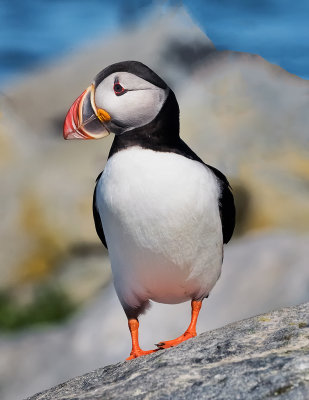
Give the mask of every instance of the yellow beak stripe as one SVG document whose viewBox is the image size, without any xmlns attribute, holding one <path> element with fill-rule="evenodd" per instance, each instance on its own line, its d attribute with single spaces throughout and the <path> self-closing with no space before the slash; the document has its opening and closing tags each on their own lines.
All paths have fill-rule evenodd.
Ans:
<svg viewBox="0 0 309 400">
<path fill-rule="evenodd" d="M 95 103 L 94 94 L 95 93 L 94 84 L 92 83 L 90 87 L 91 93 L 91 103 L 92 107 L 96 114 L 96 115 L 101 122 L 107 122 L 111 120 L 111 116 L 103 109 L 97 108 Z"/>
</svg>

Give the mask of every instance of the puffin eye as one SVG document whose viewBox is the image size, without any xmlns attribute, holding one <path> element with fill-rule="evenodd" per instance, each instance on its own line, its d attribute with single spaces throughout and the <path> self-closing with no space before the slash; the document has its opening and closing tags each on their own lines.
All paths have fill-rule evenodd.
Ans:
<svg viewBox="0 0 309 400">
<path fill-rule="evenodd" d="M 120 85 L 117 81 L 114 85 L 114 91 L 117 96 L 119 96 L 127 92 L 127 90 L 122 87 L 121 84 Z"/>
</svg>

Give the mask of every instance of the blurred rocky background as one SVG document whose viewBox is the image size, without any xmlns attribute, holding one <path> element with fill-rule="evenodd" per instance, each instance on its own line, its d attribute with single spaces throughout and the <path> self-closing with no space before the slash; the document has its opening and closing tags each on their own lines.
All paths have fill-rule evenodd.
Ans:
<svg viewBox="0 0 309 400">
<path fill-rule="evenodd" d="M 218 49 L 186 11 L 186 5 L 132 1 L 125 5 L 119 1 L 110 6 L 94 0 L 85 2 L 43 3 L 14 8 L 5 0 L 0 7 L 0 18 L 10 26 L 7 36 L 1 35 L 0 46 L 3 62 L 0 74 L 0 181 L 1 185 L 0 264 L 0 399 L 7 400 L 21 398 L 95 368 L 124 359 L 131 348 L 126 319 L 113 289 L 108 257 L 95 232 L 92 216 L 92 196 L 96 177 L 104 167 L 113 137 L 101 141 L 65 142 L 62 138 L 62 123 L 69 106 L 103 67 L 121 60 L 136 59 L 150 66 L 174 89 L 181 107 L 181 135 L 204 161 L 218 168 L 227 175 L 233 187 L 237 209 L 237 227 L 234 238 L 226 248 L 222 277 L 204 305 L 198 327 L 199 331 L 211 329 L 233 321 L 284 306 L 295 305 L 309 300 L 309 112 L 309 82 L 255 55 Z M 141 342 L 146 349 L 159 341 L 179 335 L 185 329 L 189 316 L 189 303 L 174 306 L 154 304 L 150 312 L 141 318 Z M 100 27 L 99 9 L 106 14 L 104 27 Z M 49 43 L 48 30 L 59 32 Z M 4 47 L 10 38 L 15 50 Z M 22 19 L 25 32 L 18 29 Z M 37 37 L 29 34 L 36 27 Z"/>
</svg>

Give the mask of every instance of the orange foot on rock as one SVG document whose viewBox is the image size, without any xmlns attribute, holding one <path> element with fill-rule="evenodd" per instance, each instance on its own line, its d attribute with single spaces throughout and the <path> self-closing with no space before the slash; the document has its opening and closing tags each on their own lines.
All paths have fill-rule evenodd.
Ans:
<svg viewBox="0 0 309 400">
<path fill-rule="evenodd" d="M 191 321 L 189 326 L 185 333 L 179 337 L 173 340 L 172 340 L 161 342 L 155 345 L 160 349 L 165 349 L 176 346 L 181 343 L 187 340 L 196 336 L 196 326 L 197 320 L 202 303 L 202 301 L 192 300 L 191 305 Z"/>
<path fill-rule="evenodd" d="M 139 345 L 138 334 L 139 324 L 138 320 L 133 318 L 128 320 L 129 329 L 131 334 L 132 344 L 132 349 L 130 355 L 126 360 L 131 360 L 138 357 L 147 355 L 152 353 L 158 351 L 158 349 L 145 351 L 141 349 Z"/>
<path fill-rule="evenodd" d="M 137 358 L 141 356 L 147 355 L 158 351 L 159 349 L 145 351 L 141 349 L 134 349 L 136 350 L 132 351 L 130 355 L 126 360 L 131 360 Z"/>
<path fill-rule="evenodd" d="M 184 334 L 177 338 L 176 339 L 167 341 L 161 342 L 155 345 L 159 348 L 157 349 L 165 349 L 176 346 L 181 343 L 187 340 L 196 336 L 196 333 L 185 332 Z"/>
</svg>

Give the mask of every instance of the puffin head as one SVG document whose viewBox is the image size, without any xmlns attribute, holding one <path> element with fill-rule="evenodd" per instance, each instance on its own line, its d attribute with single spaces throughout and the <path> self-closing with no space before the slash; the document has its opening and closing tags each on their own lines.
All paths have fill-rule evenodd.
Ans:
<svg viewBox="0 0 309 400">
<path fill-rule="evenodd" d="M 69 110 L 64 121 L 63 135 L 65 139 L 98 139 L 107 136 L 111 132 L 120 135 L 141 129 L 159 119 L 159 115 L 165 110 L 166 117 L 171 116 L 171 103 L 179 121 L 179 111 L 177 101 L 173 92 L 160 77 L 144 64 L 134 61 L 125 61 L 110 65 L 97 75 L 92 83 L 75 101 Z"/>
</svg>

